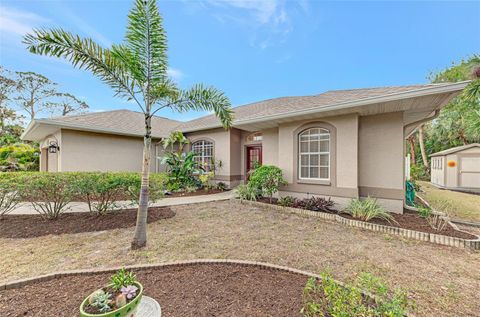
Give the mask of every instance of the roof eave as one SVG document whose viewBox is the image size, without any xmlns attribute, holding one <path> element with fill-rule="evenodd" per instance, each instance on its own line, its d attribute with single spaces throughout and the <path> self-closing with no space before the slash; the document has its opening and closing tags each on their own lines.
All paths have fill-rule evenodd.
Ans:
<svg viewBox="0 0 480 317">
<path fill-rule="evenodd" d="M 271 120 L 287 118 L 297 116 L 302 116 L 315 113 L 319 113 L 337 110 L 342 110 L 355 107 L 404 99 L 425 96 L 435 94 L 453 92 L 462 90 L 467 86 L 470 80 L 439 86 L 426 87 L 405 92 L 394 93 L 386 95 L 367 98 L 351 101 L 331 104 L 318 108 L 312 108 L 296 111 L 292 111 L 280 114 L 265 116 L 259 118 L 240 120 L 233 121 L 232 127 L 240 125 L 254 124 Z M 186 133 L 222 127 L 218 122 L 217 124 L 201 127 L 181 129 Z"/>
</svg>

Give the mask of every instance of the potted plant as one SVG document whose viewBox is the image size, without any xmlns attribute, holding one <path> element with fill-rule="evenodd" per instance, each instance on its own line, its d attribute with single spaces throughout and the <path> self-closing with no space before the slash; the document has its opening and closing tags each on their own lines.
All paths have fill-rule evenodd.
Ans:
<svg viewBox="0 0 480 317">
<path fill-rule="evenodd" d="M 143 286 L 137 281 L 135 276 L 132 272 L 128 272 L 124 269 L 120 269 L 116 274 L 111 277 L 111 283 L 104 287 L 95 291 L 82 301 L 80 308 L 80 317 L 133 317 L 137 309 L 143 294 Z"/>
</svg>

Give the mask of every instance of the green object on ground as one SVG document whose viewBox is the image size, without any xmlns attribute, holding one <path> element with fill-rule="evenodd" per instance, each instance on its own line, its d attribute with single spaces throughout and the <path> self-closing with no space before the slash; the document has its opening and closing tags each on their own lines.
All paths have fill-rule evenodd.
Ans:
<svg viewBox="0 0 480 317">
<path fill-rule="evenodd" d="M 143 292 L 143 285 L 135 281 L 134 285 L 138 288 L 138 295 L 131 301 L 124 306 L 115 310 L 101 314 L 90 314 L 84 311 L 84 307 L 88 304 L 89 297 L 93 294 L 91 294 L 86 298 L 85 298 L 80 307 L 80 317 L 133 317 L 135 313 L 142 298 Z"/>
<path fill-rule="evenodd" d="M 410 181 L 406 181 L 406 193 L 405 191 L 406 198 L 406 202 L 408 206 L 414 206 L 415 192 L 415 188 L 414 184 Z"/>
</svg>

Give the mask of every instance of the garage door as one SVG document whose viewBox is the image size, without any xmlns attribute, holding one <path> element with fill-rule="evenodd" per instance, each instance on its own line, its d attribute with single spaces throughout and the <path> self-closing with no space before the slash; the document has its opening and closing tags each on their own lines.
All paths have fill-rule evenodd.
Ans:
<svg viewBox="0 0 480 317">
<path fill-rule="evenodd" d="M 480 188 L 480 157 L 460 157 L 460 187 L 471 188 Z"/>
</svg>

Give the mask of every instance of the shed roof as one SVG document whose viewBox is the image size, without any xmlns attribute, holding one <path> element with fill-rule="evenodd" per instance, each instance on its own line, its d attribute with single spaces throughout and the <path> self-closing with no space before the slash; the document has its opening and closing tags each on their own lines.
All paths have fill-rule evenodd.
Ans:
<svg viewBox="0 0 480 317">
<path fill-rule="evenodd" d="M 478 143 L 474 143 L 466 145 L 465 145 L 452 148 L 434 153 L 430 155 L 430 157 L 447 155 L 450 154 L 462 151 L 468 149 L 476 147 L 480 148 L 480 144 Z"/>
</svg>

